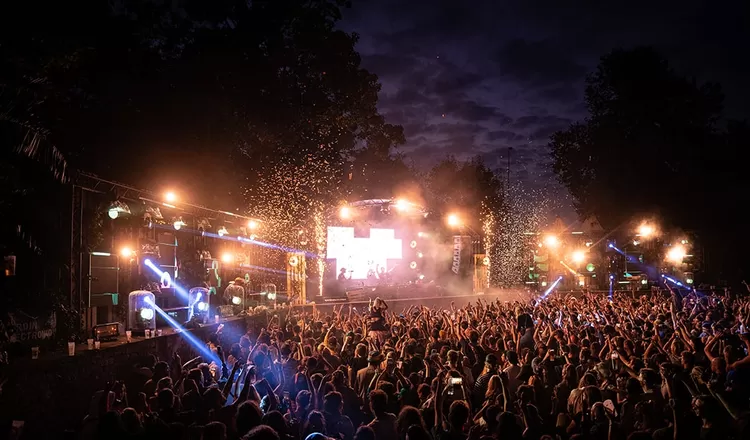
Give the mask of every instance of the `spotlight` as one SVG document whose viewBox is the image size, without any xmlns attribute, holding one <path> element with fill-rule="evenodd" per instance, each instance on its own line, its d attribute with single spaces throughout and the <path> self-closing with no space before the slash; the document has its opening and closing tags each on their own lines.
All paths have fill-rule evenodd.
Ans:
<svg viewBox="0 0 750 440">
<path fill-rule="evenodd" d="M 140 310 L 139 315 L 143 320 L 149 321 L 153 319 L 154 317 L 154 310 L 150 308 L 144 308 Z"/>
<path fill-rule="evenodd" d="M 541 283 L 541 287 L 545 287 L 547 286 L 547 282 L 546 281 L 542 281 Z"/>
<path fill-rule="evenodd" d="M 423 258 L 423 254 L 422 252 L 418 252 L 417 255 L 418 258 Z"/>
<path fill-rule="evenodd" d="M 130 248 L 126 246 L 127 247 L 123 247 L 120 252 L 121 256 L 125 258 L 130 258 L 134 256 L 135 254 L 135 252 Z"/>
<path fill-rule="evenodd" d="M 221 261 L 224 263 L 229 263 L 233 262 L 235 258 L 233 254 L 229 253 L 223 253 L 221 257 Z"/>
<path fill-rule="evenodd" d="M 448 226 L 453 227 L 457 227 L 461 226 L 461 220 L 459 216 L 455 214 L 449 214 L 446 219 Z"/>
<path fill-rule="evenodd" d="M 231 300 L 232 304 L 236 305 L 240 305 L 242 302 L 242 298 L 241 298 L 237 296 L 233 296 Z"/>
<path fill-rule="evenodd" d="M 490 258 L 488 257 L 484 257 L 482 263 L 484 264 L 482 265 L 489 266 L 490 264 Z"/>
<path fill-rule="evenodd" d="M 654 226 L 651 225 L 646 223 L 642 223 L 638 228 L 638 233 L 641 237 L 646 238 L 648 238 L 652 236 L 656 232 Z"/>
<path fill-rule="evenodd" d="M 413 249 L 417 247 L 417 242 L 414 240 L 413 239 L 410 243 L 410 247 Z"/>
<path fill-rule="evenodd" d="M 113 220 L 123 215 L 127 215 L 132 214 L 128 206 L 128 205 L 118 200 L 116 200 L 109 206 L 108 211 L 108 216 Z"/>
<path fill-rule="evenodd" d="M 574 251 L 572 255 L 572 261 L 576 263 L 583 263 L 585 260 L 586 255 L 584 251 Z"/>
<path fill-rule="evenodd" d="M 409 266 L 412 269 L 416 269 L 417 267 L 417 263 L 416 261 L 412 261 Z"/>
<path fill-rule="evenodd" d="M 173 192 L 167 192 L 164 197 L 165 201 L 169 203 L 174 203 L 177 199 L 177 197 L 175 193 Z"/>
<path fill-rule="evenodd" d="M 252 220 L 252 219 L 248 221 L 247 226 L 249 230 L 253 230 L 257 229 L 258 225 L 258 223 L 256 220 Z"/>
<path fill-rule="evenodd" d="M 397 210 L 402 212 L 408 210 L 410 205 L 408 201 L 402 199 L 398 199 L 395 203 L 395 207 Z"/>
<path fill-rule="evenodd" d="M 200 312 L 204 312 L 208 310 L 208 304 L 205 302 L 201 302 L 198 302 L 196 306 L 197 308 Z"/>
<path fill-rule="evenodd" d="M 228 234 L 228 229 L 227 231 L 226 227 L 222 226 L 217 232 L 217 234 L 221 237 Z"/>
<path fill-rule="evenodd" d="M 682 264 L 683 260 L 687 254 L 685 247 L 681 245 L 674 246 L 667 252 L 666 259 L 670 262 L 677 264 Z"/>
<path fill-rule="evenodd" d="M 342 206 L 339 211 L 339 215 L 342 220 L 347 220 L 351 218 L 351 211 L 349 207 L 347 206 Z"/>
<path fill-rule="evenodd" d="M 642 285 L 644 285 L 648 284 L 648 280 L 646 279 L 642 279 L 641 282 Z"/>
<path fill-rule="evenodd" d="M 186 226 L 186 224 L 182 218 L 183 217 L 176 217 L 174 220 L 173 225 L 174 229 L 179 231 L 183 226 Z"/>
<path fill-rule="evenodd" d="M 590 263 L 586 265 L 586 270 L 589 272 L 593 272 L 595 269 L 595 265 L 591 263 Z"/>
<path fill-rule="evenodd" d="M 424 274 L 421 274 L 418 276 L 419 280 L 423 280 L 425 278 Z"/>
<path fill-rule="evenodd" d="M 417 236 L 420 238 L 424 238 L 427 237 L 427 234 L 423 232 L 418 232 Z"/>
<path fill-rule="evenodd" d="M 554 235 L 549 235 L 545 238 L 544 242 L 547 247 L 551 248 L 555 248 L 559 245 L 559 241 L 557 237 Z"/>
</svg>

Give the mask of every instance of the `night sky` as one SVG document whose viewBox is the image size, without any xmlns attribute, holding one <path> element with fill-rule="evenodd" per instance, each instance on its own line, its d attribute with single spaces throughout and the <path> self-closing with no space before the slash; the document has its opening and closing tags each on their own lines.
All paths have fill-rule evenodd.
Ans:
<svg viewBox="0 0 750 440">
<path fill-rule="evenodd" d="M 550 134 L 584 117 L 583 90 L 585 75 L 594 70 L 600 57 L 616 47 L 629 48 L 639 45 L 653 45 L 665 54 L 673 67 L 684 74 L 721 83 L 726 94 L 726 115 L 747 119 L 750 90 L 743 78 L 750 78 L 748 1 L 676 1 L 484 0 L 462 1 L 424 0 L 353 0 L 353 7 L 344 11 L 343 29 L 361 34 L 358 47 L 364 66 L 379 76 L 383 86 L 379 106 L 389 122 L 403 125 L 408 142 L 401 150 L 417 165 L 428 166 L 448 154 L 463 158 L 481 154 L 491 168 L 505 171 L 507 149 L 512 146 L 511 178 L 532 186 L 554 185 L 559 196 L 564 193 L 551 174 L 546 146 Z"/>
</svg>

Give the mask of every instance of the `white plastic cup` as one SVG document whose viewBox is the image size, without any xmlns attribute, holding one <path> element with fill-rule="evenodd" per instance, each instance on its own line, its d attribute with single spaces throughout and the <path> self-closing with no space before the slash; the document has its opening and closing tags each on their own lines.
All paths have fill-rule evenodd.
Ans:
<svg viewBox="0 0 750 440">
<path fill-rule="evenodd" d="M 35 360 L 38 359 L 39 355 L 39 347 L 37 346 L 31 348 L 32 358 L 33 359 Z"/>
<path fill-rule="evenodd" d="M 145 329 L 145 333 L 144 335 L 146 339 L 150 338 L 150 329 Z"/>
<path fill-rule="evenodd" d="M 163 335 L 163 330 L 161 329 L 157 329 L 156 332 L 156 336 L 160 336 L 159 337 Z"/>
<path fill-rule="evenodd" d="M 94 342 L 94 347 L 96 350 L 100 350 L 101 344 L 101 342 L 97 340 L 97 341 Z"/>
<path fill-rule="evenodd" d="M 70 356 L 74 356 L 75 354 L 75 342 L 68 342 L 68 355 Z"/>
<path fill-rule="evenodd" d="M 132 331 L 128 330 L 124 333 L 126 333 L 126 340 L 129 344 L 132 340 Z"/>
<path fill-rule="evenodd" d="M 94 340 L 93 338 L 89 338 L 88 340 L 87 338 L 87 346 L 88 350 L 93 350 L 94 348 Z"/>
</svg>

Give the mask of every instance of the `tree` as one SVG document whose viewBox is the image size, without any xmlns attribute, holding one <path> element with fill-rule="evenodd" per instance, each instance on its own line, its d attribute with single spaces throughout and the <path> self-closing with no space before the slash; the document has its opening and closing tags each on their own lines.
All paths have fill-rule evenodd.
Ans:
<svg viewBox="0 0 750 440">
<path fill-rule="evenodd" d="M 503 208 L 503 200 L 502 196 L 503 186 L 501 181 L 497 174 L 490 170 L 478 156 L 468 161 L 460 161 L 452 156 L 448 156 L 432 168 L 428 173 L 425 180 L 426 196 L 429 206 L 444 215 L 454 212 L 459 214 L 466 225 L 477 231 L 481 231 L 484 223 L 488 216 L 500 212 Z"/>
<path fill-rule="evenodd" d="M 631 50 L 615 50 L 603 57 L 596 71 L 587 78 L 585 100 L 589 114 L 588 118 L 552 135 L 550 145 L 554 172 L 573 196 L 578 213 L 583 216 L 594 213 L 606 228 L 615 228 L 642 215 L 659 216 L 667 228 L 675 227 L 715 236 L 717 218 L 706 214 L 738 195 L 739 182 L 735 180 L 733 189 L 725 186 L 739 174 L 739 156 L 741 149 L 736 147 L 736 128 L 733 136 L 719 130 L 723 97 L 718 85 L 713 83 L 699 84 L 694 80 L 681 77 L 654 49 L 642 47 Z"/>
</svg>

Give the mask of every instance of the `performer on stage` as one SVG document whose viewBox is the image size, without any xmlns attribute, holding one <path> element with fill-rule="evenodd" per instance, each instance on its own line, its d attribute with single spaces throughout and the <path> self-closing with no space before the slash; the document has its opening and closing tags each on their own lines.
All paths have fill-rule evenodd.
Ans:
<svg viewBox="0 0 750 440">
<path fill-rule="evenodd" d="M 223 296 L 223 305 L 231 305 L 233 297 L 245 298 L 244 279 L 237 277 L 234 281 L 229 284 L 224 291 Z M 245 304 L 242 306 L 245 307 Z"/>
<path fill-rule="evenodd" d="M 388 335 L 388 332 L 386 327 L 385 312 L 388 308 L 388 305 L 383 300 L 378 297 L 374 302 L 371 302 L 369 307 L 370 311 L 368 319 L 368 328 L 369 332 L 368 334 L 373 341 L 377 341 L 379 345 L 383 345 Z"/>
<path fill-rule="evenodd" d="M 346 273 L 346 268 L 341 268 L 338 277 L 338 281 L 340 282 L 344 282 L 348 280 L 350 278 L 347 278 Z"/>
</svg>

